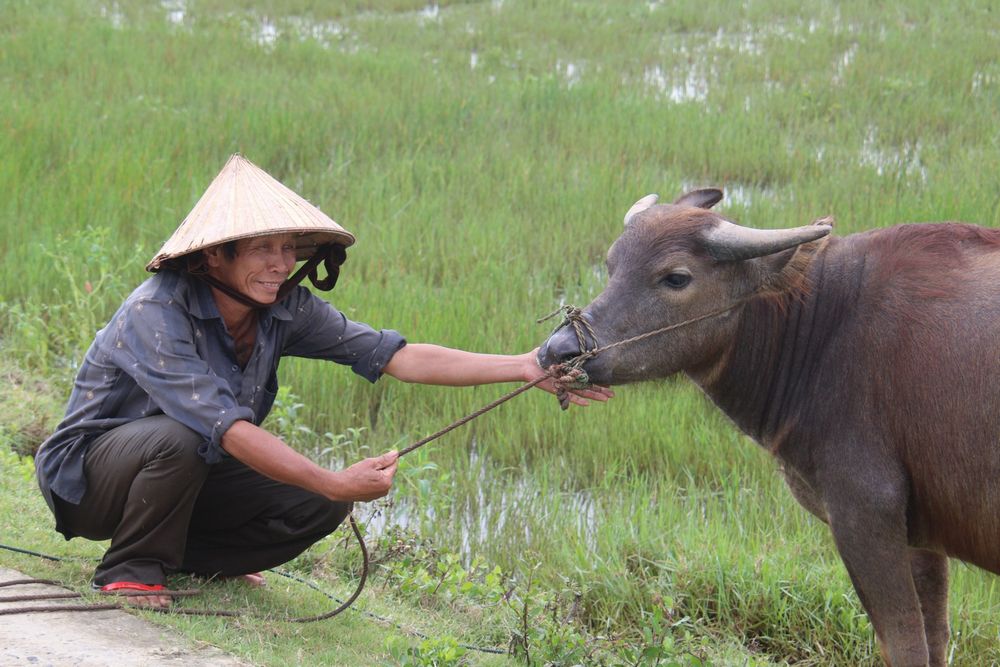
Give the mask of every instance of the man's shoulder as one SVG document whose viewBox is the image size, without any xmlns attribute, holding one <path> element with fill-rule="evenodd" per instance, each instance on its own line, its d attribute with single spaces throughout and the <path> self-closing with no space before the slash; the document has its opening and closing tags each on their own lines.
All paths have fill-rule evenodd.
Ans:
<svg viewBox="0 0 1000 667">
<path fill-rule="evenodd" d="M 295 287 L 276 305 L 286 310 L 289 315 L 289 319 L 297 319 L 304 316 L 309 316 L 315 313 L 316 309 L 322 309 L 333 308 L 333 306 L 315 294 L 304 286 L 299 285 Z M 279 316 L 279 312 L 275 312 L 275 316 Z M 279 311 L 276 307 L 273 311 Z"/>
<path fill-rule="evenodd" d="M 164 270 L 154 274 L 138 285 L 126 299 L 126 302 L 147 301 L 161 301 L 165 303 L 178 298 L 184 299 L 190 291 L 187 278 L 178 272 L 170 270 Z"/>
<path fill-rule="evenodd" d="M 129 309 L 140 304 L 156 304 L 165 308 L 189 313 L 205 319 L 218 316 L 207 288 L 199 288 L 198 281 L 186 273 L 170 270 L 163 270 L 148 278 L 133 290 L 123 303 L 124 308 Z"/>
</svg>

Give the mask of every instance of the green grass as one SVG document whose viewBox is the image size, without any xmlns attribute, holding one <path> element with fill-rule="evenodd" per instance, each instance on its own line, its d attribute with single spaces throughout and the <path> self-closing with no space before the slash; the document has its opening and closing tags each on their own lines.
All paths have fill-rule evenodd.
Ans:
<svg viewBox="0 0 1000 667">
<path fill-rule="evenodd" d="M 550 328 L 534 322 L 564 301 L 584 305 L 602 288 L 604 254 L 631 203 L 651 191 L 669 200 L 690 186 L 717 185 L 741 196 L 724 200 L 720 210 L 749 225 L 785 228 L 833 213 L 839 234 L 913 221 L 953 219 L 1000 226 L 1000 72 L 995 47 L 1000 21 L 991 2 L 843 2 L 764 0 L 744 3 L 515 1 L 443 4 L 436 14 L 423 3 L 187 1 L 181 24 L 172 23 L 160 3 L 8 0 L 0 8 L 0 281 L 0 354 L 16 377 L 4 406 L 2 434 L 24 452 L 57 416 L 81 352 L 232 152 L 239 151 L 316 204 L 358 236 L 331 300 L 350 316 L 425 341 L 484 351 L 522 352 L 541 342 Z M 609 405 L 561 413 L 542 392 L 522 397 L 406 459 L 385 521 L 407 523 L 444 552 L 481 557 L 522 579 L 534 566 L 545 589 L 580 595 L 579 621 L 593 633 L 636 638 L 655 610 L 714 647 L 717 664 L 741 664 L 750 658 L 802 664 L 877 665 L 871 632 L 824 528 L 794 504 L 770 460 L 684 381 L 623 388 Z M 342 453 L 344 460 L 414 441 L 497 397 L 505 388 L 446 389 L 360 381 L 348 372 L 315 362 L 288 360 L 281 376 L 303 403 L 295 418 L 318 433 L 365 429 Z M 999 662 L 996 579 L 956 564 L 951 598 L 955 665 Z M 295 661 L 295 634 L 239 632 L 178 620 L 195 637 L 221 636 L 261 662 Z M 322 643 L 348 653 L 363 630 L 340 633 L 338 627 L 309 629 L 307 657 Z M 19 533 L 27 543 L 54 546 L 43 518 L 39 530 Z M 357 640 L 376 656 L 379 643 Z"/>
</svg>

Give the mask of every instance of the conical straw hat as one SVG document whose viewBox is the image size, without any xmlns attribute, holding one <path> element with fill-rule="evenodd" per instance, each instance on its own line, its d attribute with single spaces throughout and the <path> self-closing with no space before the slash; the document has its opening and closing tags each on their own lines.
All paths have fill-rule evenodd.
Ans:
<svg viewBox="0 0 1000 667">
<path fill-rule="evenodd" d="M 296 258 L 300 261 L 311 257 L 320 245 L 334 243 L 347 247 L 354 243 L 355 237 L 313 205 L 242 156 L 237 154 L 231 157 L 187 216 L 146 267 L 148 271 L 157 271 L 172 260 L 214 245 L 234 240 L 279 233 L 298 233 Z"/>
</svg>

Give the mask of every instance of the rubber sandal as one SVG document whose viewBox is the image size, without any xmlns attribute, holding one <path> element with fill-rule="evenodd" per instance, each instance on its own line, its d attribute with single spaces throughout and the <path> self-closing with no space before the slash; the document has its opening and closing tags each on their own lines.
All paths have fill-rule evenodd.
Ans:
<svg viewBox="0 0 1000 667">
<path fill-rule="evenodd" d="M 106 592 L 110 592 L 120 590 L 134 590 L 146 592 L 165 590 L 164 586 L 159 584 L 155 585 L 150 585 L 134 582 L 121 581 L 108 584 L 100 587 L 99 590 Z"/>
</svg>

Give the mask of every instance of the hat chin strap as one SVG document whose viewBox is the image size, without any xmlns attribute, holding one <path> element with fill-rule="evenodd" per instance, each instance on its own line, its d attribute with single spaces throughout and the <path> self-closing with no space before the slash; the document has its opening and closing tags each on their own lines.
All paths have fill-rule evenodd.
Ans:
<svg viewBox="0 0 1000 667">
<path fill-rule="evenodd" d="M 324 291 L 331 291 L 338 281 L 340 265 L 346 260 L 346 252 L 343 246 L 335 244 L 326 244 L 318 247 L 317 251 L 291 276 L 282 284 L 273 303 L 279 302 L 308 275 L 312 284 L 318 289 Z M 199 272 L 193 274 L 211 286 L 238 302 L 251 308 L 260 309 L 269 308 L 272 304 L 259 302 L 208 274 Z M 325 278 L 319 279 L 317 268 L 322 261 L 328 274 Z"/>
</svg>

